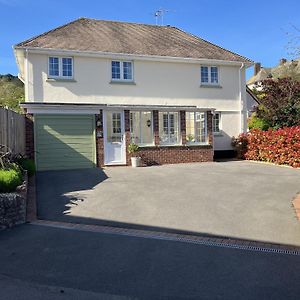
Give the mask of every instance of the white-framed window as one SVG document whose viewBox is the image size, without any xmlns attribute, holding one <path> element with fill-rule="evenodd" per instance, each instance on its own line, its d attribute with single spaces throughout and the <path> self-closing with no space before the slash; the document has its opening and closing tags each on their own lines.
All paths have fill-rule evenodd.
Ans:
<svg viewBox="0 0 300 300">
<path fill-rule="evenodd" d="M 149 145 L 153 145 L 154 143 L 152 112 L 150 111 L 130 111 L 130 133 L 131 143 L 134 143 L 142 146 Z"/>
<path fill-rule="evenodd" d="M 73 58 L 71 57 L 49 57 L 48 60 L 48 78 L 61 78 L 72 79 L 73 77 Z"/>
<path fill-rule="evenodd" d="M 159 135 L 161 144 L 171 145 L 174 144 L 178 144 L 180 143 L 179 134 L 179 113 L 177 112 L 159 112 Z"/>
<path fill-rule="evenodd" d="M 188 144 L 207 144 L 208 141 L 207 136 L 207 128 L 206 113 L 204 112 L 186 112 L 186 139 Z"/>
<path fill-rule="evenodd" d="M 218 85 L 219 83 L 219 71 L 218 67 L 214 66 L 201 66 L 201 84 L 207 84 Z"/>
<path fill-rule="evenodd" d="M 112 61 L 111 64 L 111 75 L 112 81 L 133 81 L 133 63 L 130 61 Z"/>
<path fill-rule="evenodd" d="M 213 133 L 220 133 L 221 131 L 221 113 L 219 112 L 215 112 L 215 114 L 213 116 L 213 121 L 212 119 L 213 125 Z"/>
</svg>

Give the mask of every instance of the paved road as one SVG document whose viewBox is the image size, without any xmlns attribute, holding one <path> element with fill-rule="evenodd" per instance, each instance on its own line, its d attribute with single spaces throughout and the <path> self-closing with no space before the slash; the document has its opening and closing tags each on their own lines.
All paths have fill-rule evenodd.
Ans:
<svg viewBox="0 0 300 300">
<path fill-rule="evenodd" d="M 300 190 L 300 170 L 270 165 L 253 163 L 244 161 L 231 161 L 219 163 L 200 163 L 158 166 L 145 168 L 115 167 L 107 168 L 103 171 L 98 169 L 52 172 L 42 172 L 37 175 L 38 207 L 39 217 L 43 219 L 77 223 L 146 228 L 162 231 L 177 230 L 205 234 L 294 245 L 300 246 L 300 224 L 297 220 L 292 205 L 292 200 Z"/>
<path fill-rule="evenodd" d="M 10 230 L 0 232 L 0 299 L 44 299 L 136 299 L 276 299 L 298 299 L 300 294 L 300 256 L 257 252 L 176 242 L 61 229 L 27 224 Z"/>
</svg>

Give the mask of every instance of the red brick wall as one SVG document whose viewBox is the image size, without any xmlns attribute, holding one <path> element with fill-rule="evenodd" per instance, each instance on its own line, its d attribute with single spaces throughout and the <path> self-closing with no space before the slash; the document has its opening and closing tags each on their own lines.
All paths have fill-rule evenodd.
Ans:
<svg viewBox="0 0 300 300">
<path fill-rule="evenodd" d="M 96 133 L 96 152 L 97 166 L 99 166 L 99 167 L 104 165 L 104 141 L 103 122 L 103 113 L 101 109 L 99 113 L 100 114 L 95 115 L 95 119 L 96 125 L 95 123 Z M 101 121 L 101 125 L 97 127 L 97 121 Z"/>
<path fill-rule="evenodd" d="M 33 159 L 35 158 L 34 139 L 34 127 L 33 116 L 30 114 L 26 114 L 25 117 L 25 134 L 26 152 L 26 157 Z"/>
</svg>

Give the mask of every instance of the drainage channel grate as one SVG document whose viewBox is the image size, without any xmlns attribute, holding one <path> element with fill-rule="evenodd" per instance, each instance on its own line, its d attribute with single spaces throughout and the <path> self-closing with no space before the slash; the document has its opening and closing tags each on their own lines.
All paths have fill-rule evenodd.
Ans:
<svg viewBox="0 0 300 300">
<path fill-rule="evenodd" d="M 148 232 L 141 230 L 118 228 L 105 226 L 91 225 L 75 224 L 59 222 L 46 221 L 42 221 L 38 220 L 29 224 L 36 225 L 73 230 L 118 235 L 134 237 L 156 239 L 170 241 L 181 242 L 201 245 L 215 247 L 228 248 L 240 250 L 245 250 L 258 252 L 273 253 L 300 256 L 300 250 L 294 249 L 286 249 L 279 245 L 275 245 L 271 248 L 269 247 L 247 245 L 239 244 L 234 242 L 234 240 L 230 243 L 223 242 L 219 242 L 218 239 L 194 236 L 185 236 L 178 234 L 167 233 L 150 231 Z"/>
</svg>

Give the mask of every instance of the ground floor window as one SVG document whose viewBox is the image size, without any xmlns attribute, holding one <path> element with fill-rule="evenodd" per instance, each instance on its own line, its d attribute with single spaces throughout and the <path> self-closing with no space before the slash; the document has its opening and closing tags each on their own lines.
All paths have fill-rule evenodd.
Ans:
<svg viewBox="0 0 300 300">
<path fill-rule="evenodd" d="M 152 112 L 150 111 L 131 111 L 130 114 L 130 127 L 131 143 L 134 143 L 140 145 L 152 145 L 153 143 L 153 133 L 152 116 Z"/>
<path fill-rule="evenodd" d="M 204 112 L 186 112 L 186 139 L 188 144 L 206 144 L 207 142 L 207 130 L 206 113 Z"/>
<path fill-rule="evenodd" d="M 159 135 L 161 144 L 179 144 L 179 113 L 177 112 L 159 112 Z"/>
<path fill-rule="evenodd" d="M 220 133 L 221 129 L 220 131 L 221 115 L 221 113 L 219 112 L 215 112 L 214 116 L 213 117 L 213 132 L 216 133 Z"/>
</svg>

